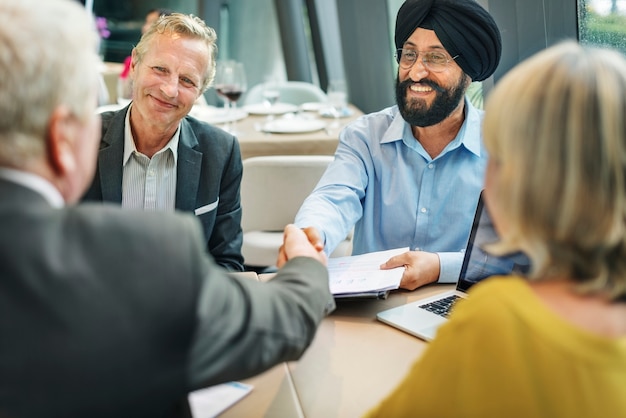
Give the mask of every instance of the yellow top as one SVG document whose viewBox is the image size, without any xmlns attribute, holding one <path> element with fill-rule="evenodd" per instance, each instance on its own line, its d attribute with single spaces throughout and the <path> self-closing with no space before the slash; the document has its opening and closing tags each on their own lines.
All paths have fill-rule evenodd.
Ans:
<svg viewBox="0 0 626 418">
<path fill-rule="evenodd" d="M 380 404 L 368 413 L 367 417 L 508 417 L 582 418 L 587 417 L 626 417 L 626 338 L 612 339 L 594 335 L 567 322 L 552 311 L 536 297 L 524 279 L 517 277 L 496 277 L 472 287 L 469 298 L 458 303 L 447 324 L 441 327 L 437 336 L 417 362 L 412 367 L 404 381 Z"/>
</svg>

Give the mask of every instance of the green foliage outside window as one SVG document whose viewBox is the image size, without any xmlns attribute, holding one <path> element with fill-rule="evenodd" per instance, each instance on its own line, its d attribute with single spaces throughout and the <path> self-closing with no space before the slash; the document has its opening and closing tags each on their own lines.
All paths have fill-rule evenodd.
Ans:
<svg viewBox="0 0 626 418">
<path fill-rule="evenodd" d="M 626 15 L 621 14 L 615 9 L 606 15 L 602 15 L 594 10 L 589 6 L 587 1 L 583 0 L 579 2 L 578 10 L 579 34 L 579 39 L 581 43 L 612 47 L 626 54 Z"/>
</svg>

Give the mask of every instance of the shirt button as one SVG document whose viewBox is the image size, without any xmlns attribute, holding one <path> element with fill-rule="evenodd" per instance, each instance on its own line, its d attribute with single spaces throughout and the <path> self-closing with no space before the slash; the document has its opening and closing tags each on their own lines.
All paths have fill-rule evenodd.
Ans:
<svg viewBox="0 0 626 418">
<path fill-rule="evenodd" d="M 428 210 L 424 207 L 420 209 L 421 213 L 426 213 L 427 211 Z"/>
<path fill-rule="evenodd" d="M 433 169 L 434 168 L 434 164 L 430 163 L 428 166 L 429 169 Z"/>
<path fill-rule="evenodd" d="M 155 171 L 153 170 L 149 170 L 148 174 L 149 176 L 153 176 L 155 175 Z"/>
</svg>

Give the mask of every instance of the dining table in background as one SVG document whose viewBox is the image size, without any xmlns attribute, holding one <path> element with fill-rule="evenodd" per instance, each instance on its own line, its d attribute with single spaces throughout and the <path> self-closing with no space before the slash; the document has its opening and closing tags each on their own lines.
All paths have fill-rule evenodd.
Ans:
<svg viewBox="0 0 626 418">
<path fill-rule="evenodd" d="M 306 103 L 299 105 L 280 103 L 276 104 L 273 110 L 269 110 L 261 103 L 229 110 L 225 108 L 210 106 L 196 106 L 189 112 L 191 116 L 231 132 L 237 137 L 240 146 L 242 159 L 260 156 L 285 155 L 334 155 L 339 141 L 339 133 L 347 125 L 364 114 L 353 105 L 349 105 L 338 117 L 334 116 L 328 103 Z"/>
<path fill-rule="evenodd" d="M 304 125 L 311 120 L 320 121 L 320 127 L 323 123 L 323 128 L 305 132 L 284 132 L 280 133 L 268 132 L 263 129 L 269 124 L 267 115 L 250 114 L 246 117 L 237 121 L 237 137 L 241 148 L 242 159 L 258 156 L 277 155 L 334 155 L 338 144 L 339 132 L 348 124 L 364 114 L 356 106 L 349 105 L 349 115 L 341 118 L 324 117 L 318 112 L 313 111 L 309 112 L 301 111 L 295 114 L 274 115 L 274 122 L 280 118 L 293 118 L 293 122 L 297 125 L 299 118 Z"/>
<path fill-rule="evenodd" d="M 338 142 L 339 132 L 348 124 L 364 114 L 358 108 L 350 104 L 344 114 L 336 118 L 325 113 L 320 106 L 309 109 L 300 106 L 290 112 L 273 114 L 269 118 L 267 114 L 246 112 L 246 106 L 242 106 L 237 110 L 241 113 L 236 122 L 236 133 L 240 146 L 242 159 L 258 156 L 275 155 L 334 155 Z M 123 106 L 117 103 L 117 82 L 123 67 L 122 63 L 104 62 L 101 67 L 101 73 L 109 95 L 109 105 L 102 106 L 98 111 L 115 110 Z M 272 121 L 276 122 L 288 118 L 294 118 L 293 125 L 297 126 L 299 120 L 306 124 L 316 120 L 323 127 L 301 132 L 296 129 L 278 133 L 265 131 L 267 124 Z M 231 123 L 219 116 L 215 117 L 215 111 L 225 111 L 213 106 L 200 107 L 190 112 L 191 115 L 219 127 L 227 130 L 231 127 Z M 209 117 L 203 118 L 203 113 Z"/>
</svg>

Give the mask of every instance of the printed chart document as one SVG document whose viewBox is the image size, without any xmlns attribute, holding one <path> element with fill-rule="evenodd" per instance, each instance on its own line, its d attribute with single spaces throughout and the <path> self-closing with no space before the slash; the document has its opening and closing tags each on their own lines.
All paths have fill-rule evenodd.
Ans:
<svg viewBox="0 0 626 418">
<path fill-rule="evenodd" d="M 384 299 L 390 290 L 398 289 L 405 267 L 400 267 L 389 270 L 381 270 L 379 266 L 390 258 L 408 251 L 409 247 L 401 248 L 364 254 L 355 256 L 328 258 L 328 266 L 331 292 L 335 298 L 355 298 L 366 297 Z"/>
<path fill-rule="evenodd" d="M 237 402 L 249 393 L 254 388 L 250 385 L 239 382 L 230 382 L 213 386 L 191 392 L 188 396 L 191 412 L 193 418 L 212 418 L 216 417 L 228 408 Z"/>
</svg>

